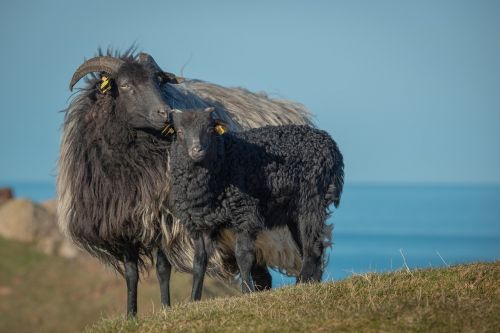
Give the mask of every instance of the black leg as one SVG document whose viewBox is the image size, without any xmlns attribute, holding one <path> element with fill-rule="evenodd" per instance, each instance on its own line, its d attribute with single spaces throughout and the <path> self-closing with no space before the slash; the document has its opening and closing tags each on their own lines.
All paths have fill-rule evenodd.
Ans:
<svg viewBox="0 0 500 333">
<path fill-rule="evenodd" d="M 254 287 L 253 282 L 251 276 L 251 270 L 254 264 L 255 258 L 255 253 L 254 246 L 255 242 L 253 238 L 249 235 L 245 233 L 237 234 L 235 250 L 236 259 L 239 268 L 242 281 L 242 292 L 246 293 L 254 291 Z"/>
<path fill-rule="evenodd" d="M 303 210 L 305 213 L 299 215 L 298 220 L 302 246 L 302 267 L 297 282 L 319 282 L 321 281 L 323 265 L 324 247 L 322 241 L 325 219 L 326 221 L 326 212 L 316 209 L 316 210 L 310 207 L 318 207 L 321 205 L 309 199 L 308 203 L 312 206 Z"/>
<path fill-rule="evenodd" d="M 201 235 L 193 239 L 194 243 L 195 253 L 193 263 L 193 284 L 191 297 L 193 301 L 197 301 L 201 299 L 203 286 L 204 277 L 206 270 L 208 260 L 207 253 L 205 248 L 204 239 L 202 235 Z"/>
<path fill-rule="evenodd" d="M 131 247 L 126 253 L 124 259 L 125 272 L 125 276 L 127 287 L 127 317 L 135 317 L 137 313 L 137 289 L 139 276 L 138 267 L 138 249 L 135 247 Z"/>
<path fill-rule="evenodd" d="M 261 291 L 268 290 L 272 289 L 272 277 L 267 267 L 265 266 L 260 266 L 256 264 L 255 264 L 252 269 L 251 273 L 254 283 L 256 292 L 257 291 Z"/>
<path fill-rule="evenodd" d="M 164 253 L 162 249 L 158 249 L 157 252 L 156 270 L 158 281 L 159 281 L 161 298 L 161 302 L 163 306 L 171 306 L 170 299 L 170 291 L 169 287 L 171 272 L 171 265 Z"/>
</svg>

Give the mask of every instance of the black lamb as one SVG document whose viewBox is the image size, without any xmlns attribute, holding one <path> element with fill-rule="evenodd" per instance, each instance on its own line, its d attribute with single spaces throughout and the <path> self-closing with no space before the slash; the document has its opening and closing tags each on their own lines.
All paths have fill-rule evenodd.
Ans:
<svg viewBox="0 0 500 333">
<path fill-rule="evenodd" d="M 303 125 L 268 126 L 239 133 L 222 133 L 226 130 L 223 124 L 214 119 L 212 107 L 204 110 L 183 111 L 173 110 L 172 121 L 176 131 L 170 152 L 169 168 L 172 172 L 171 188 L 169 204 L 172 211 L 185 225 L 193 239 L 195 246 L 192 299 L 200 300 L 204 276 L 214 237 L 221 228 L 231 228 L 236 234 L 235 254 L 242 280 L 242 288 L 245 293 L 254 290 L 250 272 L 255 260 L 255 238 L 260 231 L 286 225 L 290 228 L 303 256 L 303 263 L 297 282 L 320 281 L 323 273 L 325 247 L 331 239 L 325 239 L 326 221 L 329 213 L 328 208 L 331 203 L 338 206 L 343 186 L 343 158 L 336 144 L 326 132 Z"/>
</svg>

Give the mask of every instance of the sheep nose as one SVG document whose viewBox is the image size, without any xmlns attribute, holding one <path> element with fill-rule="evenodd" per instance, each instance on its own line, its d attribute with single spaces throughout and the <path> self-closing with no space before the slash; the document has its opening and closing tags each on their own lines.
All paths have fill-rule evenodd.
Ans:
<svg viewBox="0 0 500 333">
<path fill-rule="evenodd" d="M 204 159 L 206 155 L 207 152 L 202 145 L 198 144 L 194 144 L 191 148 L 189 152 L 189 156 L 195 161 L 198 162 Z"/>
</svg>

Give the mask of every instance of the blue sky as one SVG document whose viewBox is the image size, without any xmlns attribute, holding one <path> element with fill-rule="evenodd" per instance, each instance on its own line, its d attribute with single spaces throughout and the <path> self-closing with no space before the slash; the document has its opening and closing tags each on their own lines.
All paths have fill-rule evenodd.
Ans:
<svg viewBox="0 0 500 333">
<path fill-rule="evenodd" d="M 62 114 L 58 111 L 66 108 L 70 95 L 68 84 L 73 73 L 85 57 L 92 57 L 99 46 L 125 49 L 134 42 L 153 56 L 164 69 L 178 73 L 185 64 L 184 75 L 229 86 L 242 86 L 255 91 L 267 91 L 272 97 L 288 98 L 305 104 L 316 116 L 316 125 L 329 131 L 339 144 L 345 156 L 347 181 L 352 182 L 432 183 L 500 183 L 500 2 L 493 1 L 145 1 L 61 1 L 3 1 L 0 5 L 0 38 L 2 47 L 0 66 L 0 181 L 51 181 L 55 178 Z"/>
</svg>

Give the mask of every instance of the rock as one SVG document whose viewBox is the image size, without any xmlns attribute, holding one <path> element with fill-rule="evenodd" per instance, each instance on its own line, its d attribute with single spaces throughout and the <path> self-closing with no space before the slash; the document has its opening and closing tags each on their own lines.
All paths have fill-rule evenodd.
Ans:
<svg viewBox="0 0 500 333">
<path fill-rule="evenodd" d="M 41 203 L 41 204 L 47 211 L 55 216 L 56 216 L 57 212 L 57 201 L 55 200 L 48 200 Z"/>
<path fill-rule="evenodd" d="M 32 243 L 48 228 L 46 226 L 51 224 L 54 217 L 50 214 L 42 207 L 24 199 L 18 199 L 16 200 L 11 200 L 3 205 L 0 209 L 0 235 L 7 238 Z"/>
<path fill-rule="evenodd" d="M 35 203 L 25 199 L 15 199 L 10 200 L 0 207 L 0 236 L 28 243 L 33 245 L 38 249 L 43 252 L 50 255 L 58 255 L 66 257 L 74 257 L 79 253 L 74 245 L 61 234 L 57 225 L 57 221 L 55 209 L 56 206 L 55 201 L 47 202 L 42 205 Z"/>
<path fill-rule="evenodd" d="M 0 205 L 1 205 L 9 200 L 14 198 L 14 194 L 12 189 L 10 188 L 0 188 Z"/>
</svg>

